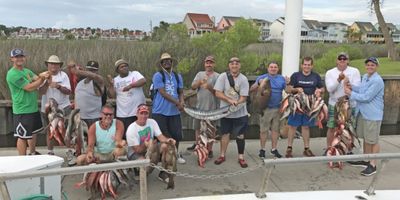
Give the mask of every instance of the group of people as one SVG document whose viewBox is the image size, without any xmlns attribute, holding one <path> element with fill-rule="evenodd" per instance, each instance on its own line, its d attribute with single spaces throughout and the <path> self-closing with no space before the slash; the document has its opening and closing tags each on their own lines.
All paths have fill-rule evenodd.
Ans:
<svg viewBox="0 0 400 200">
<path fill-rule="evenodd" d="M 163 53 L 157 63 L 159 70 L 152 77 L 153 100 L 151 109 L 147 106 L 143 88 L 147 81 L 139 71 L 130 71 L 128 62 L 122 59 L 116 61 L 114 67 L 118 75 L 113 78 L 110 74 L 106 78 L 99 75 L 99 62 L 89 61 L 85 67 L 80 67 L 73 62 L 67 64 L 67 73 L 61 70 L 63 63 L 57 55 L 52 55 L 45 62 L 47 70 L 37 75 L 26 67 L 26 53 L 21 49 L 13 49 L 10 54 L 12 65 L 7 74 L 7 82 L 11 91 L 17 148 L 20 155 L 25 155 L 29 146 L 29 154 L 39 154 L 35 149 L 36 135 L 47 122 L 44 107 L 50 98 L 55 98 L 66 117 L 73 109 L 80 109 L 80 117 L 89 126 L 87 138 L 88 147 L 85 154 L 79 155 L 76 161 L 78 165 L 94 162 L 107 162 L 125 154 L 131 160 L 144 158 L 150 141 L 154 139 L 159 140 L 161 152 L 166 150 L 166 143 L 174 144 L 178 150 L 182 135 L 181 114 L 184 110 L 183 79 L 174 69 L 178 61 L 167 53 Z M 345 53 L 339 53 L 335 67 L 326 73 L 324 84 L 319 74 L 313 72 L 313 60 L 310 56 L 302 59 L 301 70 L 293 74 L 290 79 L 279 74 L 280 69 L 276 62 L 269 63 L 265 74 L 261 75 L 251 87 L 246 76 L 240 72 L 241 65 L 238 57 L 229 58 L 227 71 L 220 74 L 214 71 L 215 61 L 214 56 L 207 56 L 204 60 L 204 70 L 197 73 L 191 85 L 192 89 L 197 90 L 197 108 L 201 110 L 212 110 L 229 105 L 236 106 L 246 102 L 250 92 L 256 91 L 261 80 L 267 77 L 270 81 L 272 91 L 267 107 L 260 118 L 260 147 L 259 156 L 265 159 L 267 134 L 271 131 L 272 148 L 270 152 L 276 158 L 282 157 L 277 148 L 281 114 L 279 110 L 282 99 L 282 92 L 313 94 L 323 96 L 325 85 L 329 95 L 329 115 L 327 139 L 327 146 L 331 144 L 335 122 L 333 109 L 338 98 L 345 95 L 351 98 L 357 123 L 357 135 L 364 139 L 364 153 L 379 153 L 378 139 L 383 113 L 383 101 L 384 83 L 377 71 L 379 64 L 378 58 L 370 57 L 365 61 L 367 74 L 362 77 L 357 69 L 349 66 L 349 56 Z M 230 134 L 234 135 L 238 151 L 238 163 L 243 168 L 249 167 L 244 157 L 246 134 L 248 130 L 249 112 L 244 106 L 220 120 L 220 131 L 221 137 L 219 154 L 214 163 L 219 165 L 225 162 L 227 148 L 230 141 Z M 315 156 L 310 148 L 310 127 L 315 126 L 315 121 L 305 114 L 297 113 L 288 117 L 288 143 L 285 156 L 288 158 L 293 157 L 293 140 L 297 127 L 300 125 L 304 143 L 303 156 Z M 371 176 L 376 170 L 376 161 L 363 161 L 354 163 L 368 167 L 361 173 Z M 116 99 L 116 109 L 105 102 L 105 96 Z M 197 141 L 200 133 L 200 120 L 195 120 L 194 125 Z M 53 155 L 53 141 L 48 140 L 48 153 Z M 182 155 L 177 154 L 177 162 L 182 164 L 186 162 Z M 37 101 L 39 94 L 41 98 L 41 110 L 39 111 Z M 187 149 L 192 151 L 195 145 Z M 211 150 L 209 158 L 214 155 Z M 73 98 L 73 105 L 69 102 Z"/>
</svg>

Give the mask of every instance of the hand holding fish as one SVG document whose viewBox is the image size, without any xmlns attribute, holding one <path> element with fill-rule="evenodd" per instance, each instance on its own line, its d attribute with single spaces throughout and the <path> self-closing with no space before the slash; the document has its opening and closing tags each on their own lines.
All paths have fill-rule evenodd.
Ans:
<svg viewBox="0 0 400 200">
<path fill-rule="evenodd" d="M 176 144 L 176 141 L 172 138 L 168 138 L 166 141 L 166 143 L 174 145 Z"/>
<path fill-rule="evenodd" d="M 92 151 L 88 151 L 86 157 L 86 162 L 88 163 L 92 163 L 94 160 L 94 156 Z"/>
<path fill-rule="evenodd" d="M 345 75 L 342 71 L 339 75 L 337 80 L 339 83 L 347 77 Z"/>
<path fill-rule="evenodd" d="M 43 72 L 39 74 L 39 78 L 44 79 L 42 80 L 49 79 L 51 76 L 49 71 L 48 71 L 44 71 L 46 72 Z"/>
<path fill-rule="evenodd" d="M 314 93 L 316 97 L 321 97 L 322 91 L 320 88 L 317 88 Z"/>
<path fill-rule="evenodd" d="M 303 93 L 304 92 L 303 88 L 299 87 L 297 88 L 295 88 L 298 94 L 299 93 Z"/>
<path fill-rule="evenodd" d="M 350 96 L 352 91 L 351 88 L 352 87 L 346 87 L 344 88 L 345 92 L 346 95 Z"/>
</svg>

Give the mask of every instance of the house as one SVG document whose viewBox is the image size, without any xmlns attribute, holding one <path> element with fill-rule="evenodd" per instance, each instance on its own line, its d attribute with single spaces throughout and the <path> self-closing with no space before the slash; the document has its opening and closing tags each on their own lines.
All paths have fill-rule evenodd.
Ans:
<svg viewBox="0 0 400 200">
<path fill-rule="evenodd" d="M 383 34 L 375 28 L 371 22 L 355 22 L 350 26 L 349 31 L 349 38 L 354 41 L 358 41 L 364 43 L 384 43 L 384 41 Z"/>
<path fill-rule="evenodd" d="M 187 27 L 189 36 L 191 37 L 195 37 L 200 36 L 203 34 L 212 32 L 215 28 L 214 25 L 214 21 L 210 18 L 208 14 L 191 13 L 187 13 L 184 18 L 183 23 Z"/>
<path fill-rule="evenodd" d="M 235 22 L 240 19 L 243 19 L 243 17 L 224 16 L 223 15 L 221 19 L 218 23 L 216 29 L 219 32 L 223 32 L 227 31 L 230 27 L 234 26 Z"/>
<path fill-rule="evenodd" d="M 347 37 L 348 25 L 344 23 L 338 22 L 321 22 L 322 27 L 322 31 L 323 30 L 328 32 L 328 40 L 332 41 L 336 41 L 336 43 L 343 43 L 347 42 Z"/>
<path fill-rule="evenodd" d="M 400 43 L 400 29 L 397 27 L 392 23 L 386 23 L 387 27 L 389 30 L 389 34 L 392 36 L 393 42 L 398 43 Z M 381 30 L 378 23 L 376 23 L 375 26 L 376 30 L 381 31 Z"/>
<path fill-rule="evenodd" d="M 261 41 L 265 41 L 269 40 L 270 36 L 270 28 L 271 22 L 267 21 L 268 20 L 258 19 L 252 19 L 253 23 L 258 27 L 259 27 L 260 35 L 259 40 Z"/>
</svg>

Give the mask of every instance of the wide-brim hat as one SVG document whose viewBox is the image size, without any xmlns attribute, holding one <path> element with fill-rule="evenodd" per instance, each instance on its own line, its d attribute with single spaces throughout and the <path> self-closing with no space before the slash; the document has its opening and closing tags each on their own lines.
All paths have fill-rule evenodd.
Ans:
<svg viewBox="0 0 400 200">
<path fill-rule="evenodd" d="M 59 57 L 55 55 L 51 55 L 45 62 L 46 66 L 48 63 L 60 64 L 61 67 L 63 64 L 62 60 L 61 62 L 59 58 Z"/>
<path fill-rule="evenodd" d="M 167 53 L 163 53 L 160 58 L 157 62 L 156 64 L 157 66 L 161 66 L 161 61 L 167 59 L 173 60 L 172 61 L 172 66 L 176 66 L 178 62 L 178 61 L 169 54 Z"/>
<path fill-rule="evenodd" d="M 118 72 L 118 69 L 121 64 L 125 64 L 129 66 L 129 64 L 126 60 L 122 59 L 120 59 L 116 61 L 115 64 L 115 72 Z"/>
</svg>

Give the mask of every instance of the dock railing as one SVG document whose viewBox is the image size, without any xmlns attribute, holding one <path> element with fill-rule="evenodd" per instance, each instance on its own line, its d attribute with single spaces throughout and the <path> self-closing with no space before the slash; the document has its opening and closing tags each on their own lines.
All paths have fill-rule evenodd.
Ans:
<svg viewBox="0 0 400 200">
<path fill-rule="evenodd" d="M 42 177 L 58 175 L 63 175 L 61 176 L 79 174 L 83 173 L 92 172 L 121 169 L 132 168 L 136 167 L 140 168 L 140 200 L 147 200 L 147 180 L 145 167 L 150 165 L 150 159 L 143 159 L 145 160 L 126 161 L 120 162 L 106 163 L 97 165 L 93 165 L 70 167 L 56 168 L 50 169 L 46 169 L 34 171 L 30 171 L 14 173 L 0 173 L 0 188 L 1 196 L 3 200 L 10 200 L 10 196 L 7 188 L 6 181 L 9 180 L 28 178 L 38 177 Z"/>
<path fill-rule="evenodd" d="M 368 188 L 363 192 L 369 196 L 375 195 L 375 188 L 379 178 L 381 172 L 389 160 L 394 159 L 400 159 L 400 153 L 380 153 L 378 154 L 369 154 L 351 155 L 329 156 L 308 157 L 296 158 L 267 159 L 264 159 L 265 172 L 262 181 L 259 191 L 256 193 L 256 197 L 261 199 L 261 198 L 265 199 L 267 197 L 266 194 L 268 183 L 272 172 L 276 165 L 285 165 L 302 164 L 317 163 L 340 162 L 349 161 L 372 160 L 381 160 L 380 164 L 377 167 L 377 171 L 368 187 Z"/>
</svg>

